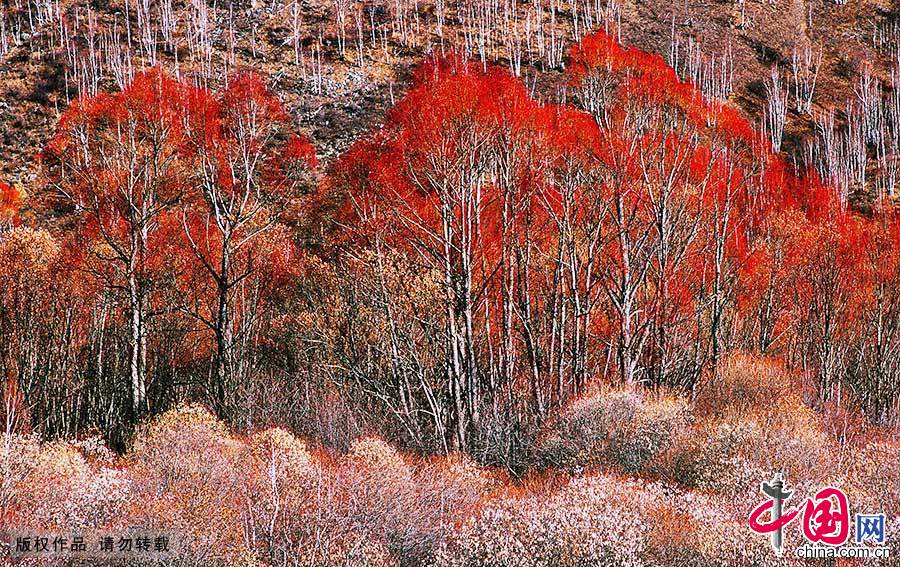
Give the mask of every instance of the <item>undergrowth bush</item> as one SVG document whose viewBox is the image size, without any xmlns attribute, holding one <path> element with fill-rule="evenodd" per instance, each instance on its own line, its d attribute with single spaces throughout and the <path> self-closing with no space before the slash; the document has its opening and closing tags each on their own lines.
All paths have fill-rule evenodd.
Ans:
<svg viewBox="0 0 900 567">
<path fill-rule="evenodd" d="M 900 517 L 900 443 L 875 440 L 856 450 L 852 455 L 848 482 L 852 488 L 853 494 L 863 509 L 882 511 L 890 517 Z"/>
<path fill-rule="evenodd" d="M 128 458 L 139 485 L 138 500 L 145 504 L 136 510 L 135 524 L 150 529 L 166 529 L 179 532 L 189 560 L 199 563 L 216 563 L 241 555 L 243 538 L 241 515 L 244 508 L 242 484 L 242 444 L 231 436 L 226 427 L 201 405 L 187 405 L 178 407 L 155 418 L 137 431 L 132 451 Z"/>
<path fill-rule="evenodd" d="M 602 391 L 577 400 L 561 413 L 538 438 L 536 445 L 536 460 L 544 467 L 555 467 L 574 472 L 615 468 L 627 473 L 642 473 L 657 454 L 669 447 L 678 433 L 687 429 L 690 424 L 690 413 L 687 403 L 679 398 L 646 394 L 632 389 Z"/>
<path fill-rule="evenodd" d="M 635 567 L 665 565 L 712 566 L 792 564 L 775 560 L 764 538 L 747 537 L 743 519 L 734 517 L 716 500 L 658 483 L 645 483 L 616 476 L 591 475 L 572 480 L 560 489 L 522 494 L 515 490 L 509 490 L 489 500 L 450 537 L 439 555 L 439 564 L 445 567 L 478 565 L 578 567 L 588 565 L 597 566 Z"/>
<path fill-rule="evenodd" d="M 406 454 L 377 436 L 358 438 L 344 454 L 315 448 L 285 429 L 273 428 L 237 436 L 201 405 L 180 406 L 138 427 L 130 454 L 118 459 L 94 439 L 48 443 L 27 435 L 5 435 L 0 454 L 0 526 L 34 530 L 89 529 L 123 530 L 134 526 L 177 532 L 181 546 L 174 565 L 273 566 L 277 565 L 374 567 L 408 565 L 533 567 L 537 566 L 769 566 L 776 560 L 765 538 L 748 533 L 747 512 L 760 501 L 759 484 L 777 469 L 786 472 L 791 488 L 802 498 L 827 484 L 847 489 L 853 510 L 886 512 L 889 537 L 900 534 L 900 450 L 891 435 L 872 437 L 857 445 L 840 445 L 827 432 L 822 419 L 793 392 L 772 390 L 786 379 L 777 365 L 740 359 L 724 361 L 721 387 L 731 404 L 718 403 L 707 382 L 695 400 L 633 389 L 599 389 L 573 402 L 548 421 L 534 444 L 533 462 L 541 466 L 517 482 L 461 453 L 429 458 Z M 758 403 L 772 391 L 781 393 L 767 404 Z"/>
</svg>

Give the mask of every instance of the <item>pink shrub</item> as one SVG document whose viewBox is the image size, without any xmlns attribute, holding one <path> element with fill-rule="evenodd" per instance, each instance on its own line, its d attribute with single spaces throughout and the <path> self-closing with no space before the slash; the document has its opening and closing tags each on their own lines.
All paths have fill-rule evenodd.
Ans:
<svg viewBox="0 0 900 567">
<path fill-rule="evenodd" d="M 656 455 L 668 448 L 679 433 L 689 427 L 691 419 L 687 402 L 676 397 L 652 396 L 637 389 L 603 391 L 577 400 L 562 412 L 540 435 L 536 447 L 538 461 L 545 466 L 552 466 L 575 472 L 615 468 L 630 473 L 642 473 Z"/>
<path fill-rule="evenodd" d="M 48 529 L 64 528 L 73 524 L 80 526 L 86 523 L 79 506 L 79 491 L 90 478 L 90 469 L 81 453 L 64 442 L 39 443 L 34 438 L 13 436 L 11 444 L 10 459 L 6 466 L 10 509 L 14 510 L 16 525 L 21 527 Z"/>
<path fill-rule="evenodd" d="M 752 492 L 763 477 L 768 477 L 776 470 L 782 470 L 792 479 L 822 480 L 827 477 L 834 462 L 834 450 L 830 445 L 828 436 L 804 420 L 788 418 L 778 425 L 764 425 L 753 419 L 744 420 L 736 416 L 729 419 L 702 423 L 680 437 L 678 443 L 656 463 L 656 469 L 663 477 L 675 480 L 682 484 L 724 494 Z"/>
<path fill-rule="evenodd" d="M 128 517 L 133 499 L 133 485 L 129 472 L 98 463 L 97 467 L 89 463 L 81 452 L 71 445 L 63 442 L 40 443 L 33 437 L 13 435 L 5 438 L 4 450 L 0 451 L 3 482 L 3 508 L 10 524 L 20 528 L 44 530 L 98 529 L 117 524 Z"/>
<path fill-rule="evenodd" d="M 628 500 L 621 497 L 639 487 L 635 483 L 604 477 L 590 477 L 577 480 L 552 495 L 531 494 L 521 495 L 513 493 L 500 496 L 487 502 L 479 512 L 464 522 L 440 552 L 438 564 L 446 566 L 481 565 L 497 564 L 511 566 L 559 565 L 607 565 L 640 566 L 645 564 L 642 557 L 647 528 L 642 519 L 622 507 Z"/>
<path fill-rule="evenodd" d="M 231 561 L 245 553 L 241 516 L 244 507 L 243 488 L 242 444 L 231 436 L 223 424 L 201 406 L 187 405 L 178 407 L 148 422 L 137 432 L 129 461 L 140 489 L 133 519 L 135 524 L 149 529 L 158 528 L 176 531 L 183 539 L 184 559 L 197 565 Z"/>
<path fill-rule="evenodd" d="M 482 565 L 535 566 L 571 566 L 596 565 L 635 566 L 677 565 L 682 566 L 762 566 L 793 564 L 790 560 L 779 560 L 771 553 L 767 540 L 750 535 L 742 517 L 734 515 L 727 502 L 717 498 L 680 490 L 658 483 L 643 483 L 611 476 L 590 476 L 573 480 L 556 492 L 537 491 L 525 494 L 510 491 L 489 500 L 451 536 L 439 555 L 439 564 L 445 566 Z"/>
<path fill-rule="evenodd" d="M 132 526 L 176 531 L 183 545 L 175 561 L 187 565 L 265 566 L 272 565 L 381 567 L 390 565 L 501 566 L 745 566 L 794 565 L 790 557 L 777 562 L 765 538 L 748 532 L 747 513 L 760 500 L 759 483 L 777 468 L 786 470 L 791 487 L 802 497 L 827 484 L 848 489 L 853 509 L 888 513 L 888 537 L 898 533 L 898 450 L 895 442 L 882 440 L 851 450 L 839 461 L 832 438 L 823 431 L 820 417 L 790 394 L 764 408 L 738 410 L 704 404 L 698 421 L 687 399 L 611 389 L 573 402 L 544 430 L 537 446 L 545 460 L 575 470 L 608 469 L 572 478 L 554 470 L 515 484 L 498 472 L 479 467 L 463 454 L 423 459 L 404 453 L 378 437 L 358 438 L 342 456 L 308 448 L 305 441 L 278 427 L 238 437 L 201 406 L 180 406 L 138 427 L 131 454 L 118 460 L 96 440 L 83 440 L 78 446 L 17 435 L 5 437 L 1 464 L 4 525 L 47 530 L 81 528 L 125 529 Z M 799 539 L 794 526 L 786 537 Z"/>
<path fill-rule="evenodd" d="M 659 455 L 650 468 L 658 476 L 684 485 L 722 494 L 744 494 L 755 491 L 761 478 L 770 476 L 775 469 L 785 472 L 790 479 L 821 482 L 832 476 L 835 471 L 839 449 L 832 435 L 825 431 L 821 417 L 804 403 L 796 390 L 796 379 L 777 362 L 743 355 L 733 355 L 724 361 L 719 372 L 702 385 L 693 406 L 695 417 L 691 427 L 681 431 L 666 451 Z"/>
<path fill-rule="evenodd" d="M 897 443 L 874 441 L 852 453 L 848 480 L 852 491 L 851 501 L 862 510 L 871 510 L 885 513 L 890 517 L 895 516 L 900 517 L 900 447 Z"/>
<path fill-rule="evenodd" d="M 788 371 L 780 361 L 752 356 L 740 353 L 735 353 L 730 355 L 721 362 L 717 372 L 707 374 L 698 387 L 695 403 L 698 414 L 714 418 L 720 418 L 730 415 L 744 415 L 753 414 L 768 407 L 772 400 L 799 393 L 800 388 L 798 380 Z"/>
</svg>

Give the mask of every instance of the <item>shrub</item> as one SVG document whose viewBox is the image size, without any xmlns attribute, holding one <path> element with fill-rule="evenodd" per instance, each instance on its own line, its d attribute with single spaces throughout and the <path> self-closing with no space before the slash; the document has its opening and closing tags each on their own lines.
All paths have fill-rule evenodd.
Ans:
<svg viewBox="0 0 900 567">
<path fill-rule="evenodd" d="M 733 355 L 724 361 L 714 381 L 707 381 L 700 388 L 694 405 L 696 420 L 691 429 L 684 431 L 652 463 L 653 472 L 658 476 L 685 486 L 731 495 L 755 493 L 759 482 L 777 470 L 785 472 L 789 478 L 822 481 L 832 473 L 838 449 L 833 437 L 823 429 L 821 416 L 804 404 L 796 389 L 796 380 L 778 362 L 741 355 Z"/>
<path fill-rule="evenodd" d="M 7 435 L 0 453 L 0 466 L 2 470 L 2 508 L 8 521 L 19 528 L 41 530 L 97 529 L 117 525 L 128 518 L 132 502 L 133 485 L 129 472 L 107 466 L 94 467 L 75 446 L 63 442 L 41 443 L 32 436 Z"/>
<path fill-rule="evenodd" d="M 184 561 L 196 564 L 233 562 L 244 553 L 241 515 L 244 509 L 243 488 L 242 444 L 230 436 L 226 427 L 200 405 L 183 405 L 161 415 L 138 429 L 129 459 L 142 491 L 137 500 L 143 504 L 134 511 L 134 524 L 149 528 L 169 529 L 177 532 L 183 540 Z"/>
<path fill-rule="evenodd" d="M 752 417 L 744 419 L 734 416 L 728 419 L 703 422 L 686 434 L 678 437 L 677 442 L 655 461 L 653 467 L 658 476 L 685 486 L 729 496 L 744 496 L 758 493 L 758 484 L 778 470 L 785 472 L 793 484 L 802 479 L 808 482 L 825 482 L 834 473 L 837 452 L 828 435 L 805 417 L 806 408 L 796 406 L 780 425 L 764 424 Z"/>
<path fill-rule="evenodd" d="M 304 442 L 298 439 L 286 430 L 279 428 L 274 428 L 255 433 L 249 437 L 247 445 L 247 453 L 244 458 L 246 465 L 259 476 L 274 478 L 278 483 L 288 487 L 295 487 L 304 486 L 308 478 L 315 473 L 316 461 Z"/>
<path fill-rule="evenodd" d="M 298 546 L 314 547 L 311 535 L 315 530 L 307 530 L 315 517 L 314 507 L 325 503 L 316 500 L 312 495 L 316 494 L 321 474 L 316 460 L 307 448 L 305 443 L 283 429 L 274 428 L 252 434 L 247 441 L 241 461 L 244 468 L 243 483 L 246 494 L 246 507 L 244 519 L 244 528 L 247 539 L 257 556 L 270 562 L 279 557 L 297 560 L 304 555 Z"/>
<path fill-rule="evenodd" d="M 84 484 L 76 487 L 73 493 L 77 497 L 70 499 L 72 516 L 66 522 L 65 526 L 71 528 L 102 528 L 127 527 L 130 510 L 138 504 L 134 497 L 135 491 L 134 481 L 129 471 L 110 467 L 102 467 L 85 480 Z"/>
<path fill-rule="evenodd" d="M 18 525 L 22 527 L 47 529 L 66 528 L 72 525 L 80 526 L 85 523 L 79 509 L 79 491 L 90 477 L 90 470 L 83 456 L 78 450 L 63 442 L 39 443 L 36 437 L 13 435 L 4 436 L 4 495 L 8 509 L 13 511 Z"/>
<path fill-rule="evenodd" d="M 717 372 L 708 374 L 698 387 L 695 402 L 697 414 L 712 419 L 719 419 L 736 415 L 744 416 L 753 415 L 770 407 L 773 400 L 782 399 L 799 393 L 801 388 L 795 376 L 785 369 L 780 361 L 756 357 L 736 352 L 724 359 L 720 364 Z"/>
<path fill-rule="evenodd" d="M 683 399 L 663 396 L 655 397 L 629 389 L 602 392 L 577 400 L 561 413 L 539 437 L 536 445 L 537 461 L 545 466 L 554 466 L 575 472 L 613 467 L 628 473 L 639 473 L 644 471 L 651 459 L 670 446 L 676 435 L 690 426 L 691 418 L 687 403 Z"/>
<path fill-rule="evenodd" d="M 89 436 L 83 437 L 71 442 L 71 445 L 79 450 L 86 458 L 89 463 L 109 466 L 113 465 L 116 460 L 116 456 L 114 452 L 110 450 L 101 434 L 95 434 Z"/>
<path fill-rule="evenodd" d="M 558 472 L 530 476 L 518 484 L 460 454 L 424 459 L 408 456 L 376 436 L 357 439 L 343 456 L 309 449 L 304 441 L 278 427 L 238 438 L 201 406 L 181 406 L 138 427 L 131 454 L 119 462 L 95 442 L 41 444 L 34 436 L 5 436 L 2 456 L 4 521 L 26 528 L 45 529 L 142 527 L 178 531 L 183 544 L 178 564 L 348 566 L 424 565 L 467 566 L 765 566 L 776 564 L 766 538 L 748 533 L 745 514 L 760 500 L 759 482 L 783 467 L 800 498 L 827 484 L 849 488 L 852 508 L 897 515 L 900 479 L 896 442 L 876 440 L 846 456 L 852 464 L 846 476 L 818 416 L 790 394 L 761 410 L 744 414 L 726 409 L 706 413 L 699 423 L 693 423 L 686 400 L 623 390 L 596 393 L 571 405 L 545 430 L 538 444 L 546 463 L 563 462 L 572 470 L 603 467 L 658 478 L 652 482 L 608 471 L 571 478 Z M 900 524 L 889 518 L 889 534 L 895 534 Z"/>
<path fill-rule="evenodd" d="M 406 485 L 408 494 L 404 500 L 405 509 L 400 509 L 401 518 L 391 539 L 392 547 L 400 558 L 409 564 L 434 564 L 434 556 L 442 542 L 447 538 L 456 523 L 473 511 L 478 502 L 501 485 L 496 478 L 465 455 L 455 454 L 418 464 L 410 483 Z"/>
<path fill-rule="evenodd" d="M 39 441 L 33 436 L 6 433 L 2 435 L 2 445 L 0 445 L 0 508 L 7 517 L 20 515 L 26 499 L 25 490 L 28 486 L 26 480 L 32 473 L 37 463 L 37 456 L 39 452 Z"/>
<path fill-rule="evenodd" d="M 351 493 L 351 510 L 361 529 L 374 528 L 391 551 L 397 556 L 420 562 L 425 560 L 431 555 L 437 532 L 437 522 L 440 517 L 440 508 L 432 507 L 435 503 L 427 484 L 420 484 L 414 464 L 408 463 L 396 449 L 378 438 L 368 437 L 354 441 L 342 465 L 339 475 Z"/>
<path fill-rule="evenodd" d="M 539 494 L 521 495 L 512 494 L 491 500 L 475 515 L 464 522 L 439 553 L 438 564 L 443 566 L 502 565 L 509 567 L 603 565 L 628 567 L 645 565 L 641 557 L 646 536 L 646 527 L 641 519 L 624 507 L 633 497 L 630 491 L 640 489 L 636 483 L 601 476 L 575 480 L 557 493 L 545 497 Z"/>
<path fill-rule="evenodd" d="M 883 441 L 873 441 L 853 453 L 848 482 L 852 488 L 852 503 L 863 511 L 868 510 L 883 512 L 889 516 L 900 516 L 900 446 L 895 443 Z"/>
<path fill-rule="evenodd" d="M 658 482 L 644 483 L 613 476 L 598 475 L 576 478 L 556 492 L 537 491 L 523 495 L 514 489 L 487 501 L 481 509 L 449 537 L 438 558 L 441 566 L 504 566 L 508 567 L 561 566 L 650 566 L 679 565 L 700 567 L 748 565 L 761 566 L 792 564 L 790 559 L 779 560 L 771 553 L 766 538 L 749 535 L 741 513 L 736 517 L 725 500 L 699 493 L 683 491 Z"/>
<path fill-rule="evenodd" d="M 468 510 L 491 482 L 471 462 L 439 459 L 421 462 L 407 459 L 392 446 L 376 437 L 366 437 L 353 442 L 348 453 L 340 457 L 318 456 L 311 454 L 302 443 L 286 431 L 275 429 L 250 436 L 247 460 L 249 535 L 260 559 L 269 563 L 309 565 L 367 565 L 430 564 L 436 547 L 462 510 Z"/>
<path fill-rule="evenodd" d="M 362 471 L 374 473 L 384 476 L 389 475 L 399 480 L 408 480 L 412 473 L 411 469 L 400 453 L 396 448 L 376 437 L 365 437 L 352 442 L 348 456 L 348 461 Z"/>
</svg>

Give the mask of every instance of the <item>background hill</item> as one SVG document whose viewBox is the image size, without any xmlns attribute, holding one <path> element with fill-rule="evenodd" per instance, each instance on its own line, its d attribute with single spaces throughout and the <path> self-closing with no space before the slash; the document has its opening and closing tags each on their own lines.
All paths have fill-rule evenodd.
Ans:
<svg viewBox="0 0 900 567">
<path fill-rule="evenodd" d="M 594 27 L 614 28 L 624 43 L 661 55 L 683 75 L 738 104 L 755 124 L 764 125 L 773 67 L 779 69 L 787 102 L 783 151 L 809 162 L 807 142 L 816 136 L 816 123 L 833 108 L 838 129 L 847 121 L 848 103 L 856 104 L 861 94 L 860 80 L 864 74 L 880 82 L 882 91 L 890 94 L 900 50 L 900 11 L 888 1 L 750 0 L 685 2 L 550 0 L 523 2 L 491 0 L 437 2 L 397 1 L 224 0 L 12 0 L 4 5 L 0 30 L 0 175 L 32 192 L 36 175 L 34 157 L 46 142 L 59 115 L 74 97 L 117 86 L 142 67 L 157 65 L 214 85 L 233 69 L 246 68 L 263 72 L 298 124 L 308 131 L 327 161 L 382 118 L 384 112 L 407 88 L 410 70 L 426 53 L 451 50 L 508 66 L 528 83 L 537 98 L 550 101 L 565 97 L 565 85 L 553 74 L 565 67 L 564 49 Z M 809 77 L 808 55 L 816 81 L 811 112 L 798 112 L 793 80 L 796 74 Z M 865 207 L 876 189 L 872 186 L 850 188 L 858 205 Z M 795 74 L 792 63 L 796 54 L 801 62 Z"/>
</svg>

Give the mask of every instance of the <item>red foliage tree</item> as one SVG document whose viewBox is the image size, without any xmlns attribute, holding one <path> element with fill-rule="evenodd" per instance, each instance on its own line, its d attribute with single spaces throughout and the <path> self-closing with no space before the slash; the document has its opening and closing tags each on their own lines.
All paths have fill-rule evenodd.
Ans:
<svg viewBox="0 0 900 567">
<path fill-rule="evenodd" d="M 715 364 L 724 348 L 722 335 L 727 308 L 734 303 L 738 269 L 747 256 L 746 221 L 752 208 L 749 190 L 762 166 L 757 153 L 762 148 L 754 131 L 736 110 L 718 101 L 707 100 L 693 84 L 679 79 L 660 57 L 621 45 L 609 35 L 598 31 L 571 48 L 569 71 L 579 105 L 595 117 L 602 145 L 597 157 L 612 177 L 612 230 L 616 235 L 607 273 L 615 276 L 606 282 L 612 318 L 618 325 L 617 354 L 619 373 L 627 382 L 642 379 L 692 385 L 708 358 Z"/>
<path fill-rule="evenodd" d="M 304 172 L 316 166 L 315 150 L 308 140 L 294 133 L 291 119 L 275 95 L 266 88 L 261 77 L 253 74 L 240 74 L 231 79 L 227 88 L 218 94 L 197 90 L 187 102 L 185 156 L 192 165 L 192 180 L 181 201 L 180 211 L 185 245 L 198 263 L 199 270 L 193 270 L 189 286 L 208 293 L 195 294 L 195 300 L 188 311 L 213 333 L 215 340 L 215 377 L 211 393 L 221 415 L 229 415 L 228 394 L 242 374 L 241 367 L 245 362 L 238 349 L 247 333 L 235 333 L 235 324 L 251 325 L 252 312 L 235 307 L 236 294 L 242 284 L 257 273 L 261 259 L 284 244 L 282 232 L 273 231 L 284 208 L 295 194 Z M 262 240 L 267 233 L 272 239 Z"/>
<path fill-rule="evenodd" d="M 256 270 L 255 259 L 267 255 L 255 242 L 276 223 L 278 210 L 291 196 L 301 171 L 315 165 L 315 151 L 308 141 L 293 134 L 289 118 L 278 101 L 255 75 L 237 75 L 219 95 L 174 79 L 155 69 L 141 74 L 122 92 L 77 100 L 62 117 L 58 131 L 43 154 L 53 184 L 78 217 L 91 252 L 88 267 L 113 293 L 122 294 L 128 317 L 130 385 L 133 416 L 147 412 L 147 368 L 148 332 L 152 316 L 169 308 L 152 297 L 167 271 L 193 279 L 184 289 L 198 292 L 184 294 L 173 304 L 209 327 L 215 336 L 216 379 L 211 386 L 216 403 L 222 403 L 234 370 L 233 303 L 236 286 Z M 184 260 L 192 257 L 196 266 Z"/>
<path fill-rule="evenodd" d="M 89 267 L 112 292 L 121 296 L 127 312 L 129 344 L 129 385 L 133 416 L 139 416 L 148 410 L 147 391 L 147 337 L 150 324 L 151 296 L 154 278 L 148 267 L 159 248 L 154 241 L 161 214 L 184 193 L 187 177 L 180 155 L 186 142 L 184 129 L 185 111 L 182 101 L 192 97 L 192 89 L 157 70 L 141 73 L 124 91 L 113 95 L 104 94 L 75 101 L 60 120 L 58 129 L 42 156 L 59 195 L 79 218 L 92 258 Z"/>
<path fill-rule="evenodd" d="M 543 411 L 542 389 L 538 383 L 542 369 L 531 302 L 532 296 L 522 278 L 531 271 L 532 238 L 527 235 L 540 233 L 547 218 L 536 205 L 545 183 L 544 170 L 549 163 L 550 124 L 556 117 L 529 98 L 522 84 L 505 71 L 491 67 L 484 71 L 458 58 L 434 59 L 417 69 L 414 87 L 390 114 L 387 127 L 374 137 L 354 147 L 340 166 L 344 176 L 351 181 L 348 217 L 363 220 L 364 234 L 377 248 L 386 243 L 414 254 L 425 266 L 443 273 L 447 370 L 453 402 L 454 444 L 464 446 L 469 422 L 476 418 L 484 395 L 497 387 L 498 380 L 511 380 L 515 370 L 513 340 L 523 340 L 532 391 L 539 412 Z M 499 369 L 483 367 L 482 350 L 498 339 Z M 515 320 L 521 333 L 514 337 Z"/>
<path fill-rule="evenodd" d="M 15 187 L 0 180 L 0 231 L 15 225 L 18 221 L 20 209 L 23 203 L 23 197 L 22 192 Z"/>
</svg>

